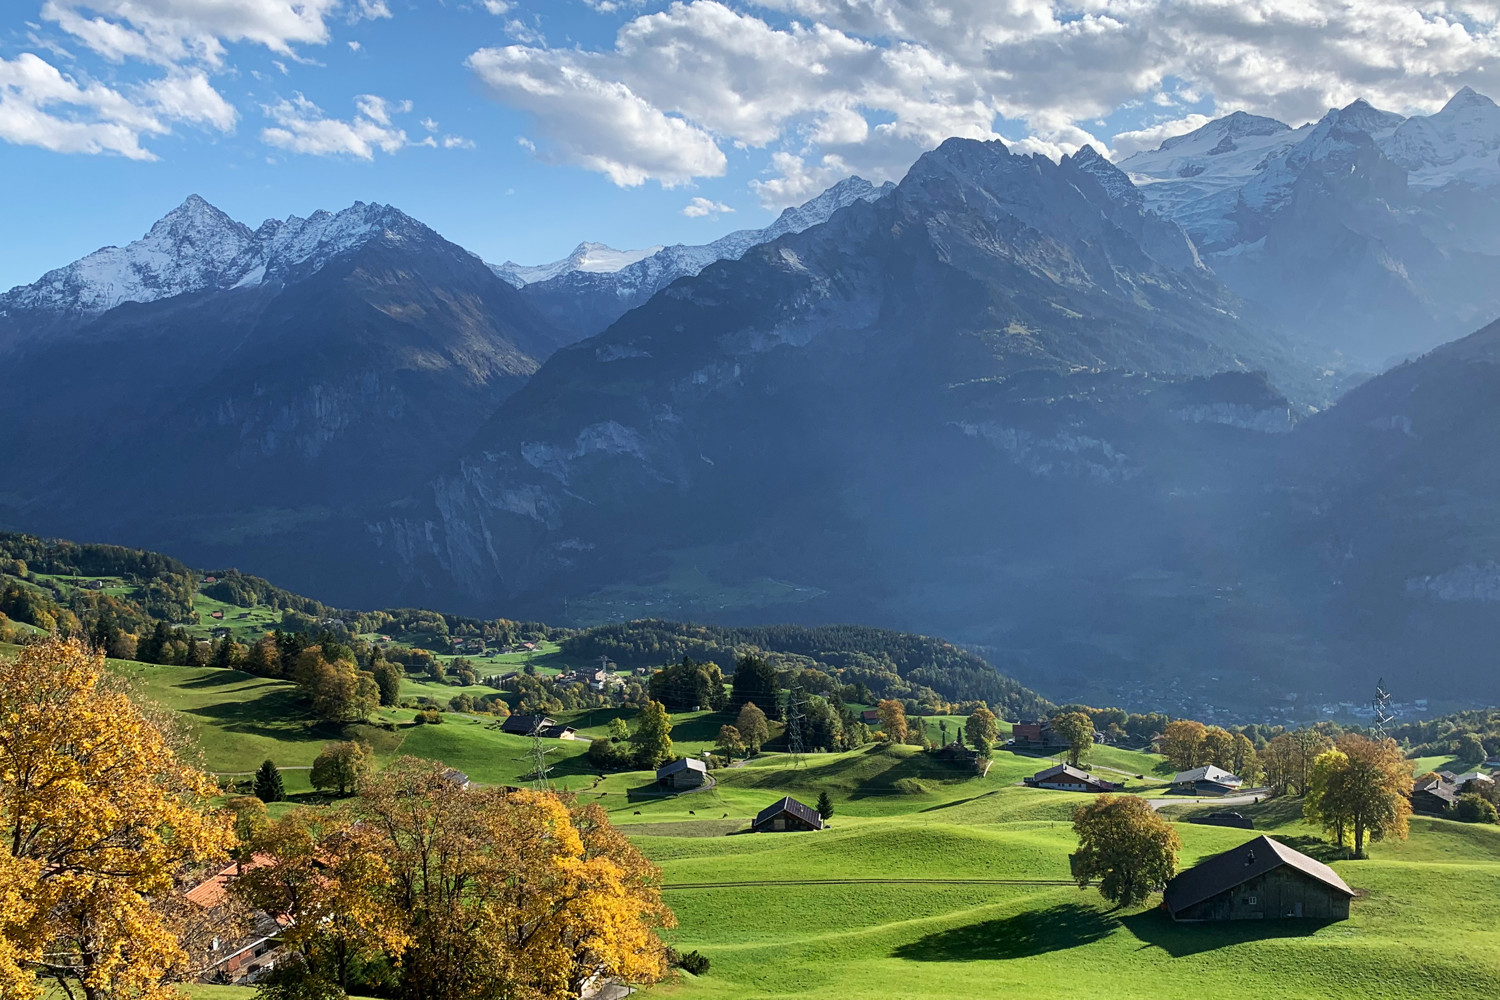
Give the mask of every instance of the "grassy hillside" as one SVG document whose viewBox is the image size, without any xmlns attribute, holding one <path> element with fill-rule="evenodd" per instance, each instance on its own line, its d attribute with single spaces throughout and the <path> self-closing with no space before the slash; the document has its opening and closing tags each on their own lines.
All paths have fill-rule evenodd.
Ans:
<svg viewBox="0 0 1500 1000">
<path fill-rule="evenodd" d="M 1031 994 L 1161 1000 L 1240 996 L 1289 1000 L 1487 996 L 1500 992 L 1500 945 L 1491 930 L 1500 914 L 1500 829 L 1418 817 L 1410 841 L 1375 844 L 1373 860 L 1333 864 L 1360 893 L 1350 921 L 1175 925 L 1157 909 L 1114 910 L 1096 894 L 1067 883 L 1072 810 L 1089 796 L 1025 788 L 1018 782 L 1048 760 L 1001 750 L 983 777 L 903 745 L 793 759 L 777 753 L 713 773 L 714 788 L 662 797 L 645 771 L 599 777 L 587 766 L 587 742 L 546 741 L 557 784 L 600 806 L 660 867 L 679 926 L 666 935 L 675 946 L 702 951 L 713 963 L 705 977 L 682 976 L 642 994 L 659 1000 L 883 1000 Z M 284 767 L 289 791 L 309 802 L 305 768 L 326 739 L 368 739 L 382 762 L 404 752 L 443 761 L 486 783 L 521 784 L 529 773 L 531 740 L 500 734 L 492 721 L 447 714 L 442 725 L 413 725 L 411 711 L 386 710 L 368 725 L 335 728 L 309 719 L 290 685 L 232 671 L 115 663 L 149 697 L 180 712 L 195 731 L 207 767 L 220 772 L 249 771 L 268 756 Z M 750 819 L 785 794 L 809 803 L 828 793 L 835 809 L 829 828 L 817 834 L 747 834 Z M 1183 866 L 1242 843 L 1256 834 L 1185 821 L 1214 807 L 1186 803 L 1168 808 L 1184 843 Z M 1300 820 L 1300 802 L 1287 799 L 1237 807 L 1265 831 L 1317 856 L 1327 849 Z M 1091 752 L 1091 767 L 1117 769 L 1131 791 L 1160 789 L 1163 760 L 1153 755 L 1102 747 Z M 676 716 L 681 747 L 691 747 L 720 723 L 711 712 Z M 586 732 L 601 732 L 618 710 L 596 710 L 570 719 Z M 251 1000 L 250 990 L 195 990 L 200 1000 Z"/>
<path fill-rule="evenodd" d="M 648 996 L 680 998 L 816 998 L 834 1000 L 1040 994 L 1152 999 L 1245 996 L 1285 998 L 1484 996 L 1500 990 L 1500 944 L 1489 930 L 1500 909 L 1500 830 L 1418 819 L 1409 843 L 1377 846 L 1374 860 L 1334 865 L 1362 893 L 1348 922 L 1321 925 L 1302 921 L 1178 926 L 1156 909 L 1114 911 L 1093 891 L 1045 883 L 1067 878 L 1067 855 L 1075 843 L 1064 817 L 1075 796 L 1016 789 L 993 790 L 937 808 L 922 805 L 881 816 L 835 816 L 835 827 L 821 833 L 685 839 L 680 836 L 640 836 L 634 839 L 664 867 L 669 887 L 667 896 L 682 925 L 670 935 L 682 947 L 699 949 L 713 960 L 709 975 L 655 988 Z M 1181 823 L 1185 864 L 1243 843 L 1252 833 Z M 918 884 L 903 879 L 1030 879 L 1024 885 Z M 1300 844 L 1309 829 L 1271 815 L 1271 832 Z M 857 884 L 775 885 L 794 879 L 865 880 Z M 714 881 L 759 881 L 759 886 L 703 887 Z M 1461 962 L 1433 961 L 1433 955 L 1463 955 Z"/>
</svg>

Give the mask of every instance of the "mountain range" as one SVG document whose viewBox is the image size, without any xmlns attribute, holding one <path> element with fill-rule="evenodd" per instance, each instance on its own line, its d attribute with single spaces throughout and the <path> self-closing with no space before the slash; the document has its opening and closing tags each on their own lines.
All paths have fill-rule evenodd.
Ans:
<svg viewBox="0 0 1500 1000">
<path fill-rule="evenodd" d="M 588 622 L 655 616 L 730 623 L 850 621 L 945 634 L 1001 657 L 1051 698 L 1273 718 L 1294 701 L 1360 692 L 1382 671 L 1433 697 L 1457 685 L 1480 699 L 1500 696 L 1486 663 L 1500 581 L 1494 450 L 1500 327 L 1430 350 L 1500 317 L 1500 248 L 1485 229 L 1500 192 L 1500 108 L 1467 90 L 1432 117 L 1403 118 L 1358 102 L 1302 127 L 1237 113 L 1114 164 L 1089 147 L 1055 162 L 995 143 L 953 139 L 920 158 L 898 185 L 848 179 L 764 229 L 737 232 L 705 246 L 618 251 L 590 243 L 552 265 L 491 265 L 391 207 L 370 204 L 247 228 L 192 197 L 133 245 L 100 251 L 0 297 L 0 498 L 4 527 L 163 548 L 200 564 L 239 564 L 341 605 L 441 604 L 465 611 Z M 1437 653 L 1449 669 L 1442 684 L 1410 666 Z"/>
<path fill-rule="evenodd" d="M 1235 113 L 1119 162 L 1137 184 L 1150 207 L 1185 227 L 1208 265 L 1239 295 L 1257 304 L 1298 340 L 1338 350 L 1351 364 L 1376 370 L 1474 330 L 1500 313 L 1500 107 L 1487 97 L 1464 87 L 1435 115 L 1404 118 L 1358 100 L 1296 130 L 1274 119 Z"/>
</svg>

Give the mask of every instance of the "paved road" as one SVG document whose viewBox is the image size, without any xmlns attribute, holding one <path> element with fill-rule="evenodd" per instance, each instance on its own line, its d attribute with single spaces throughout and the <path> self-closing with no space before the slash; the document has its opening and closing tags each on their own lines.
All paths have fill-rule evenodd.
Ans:
<svg viewBox="0 0 1500 1000">
<path fill-rule="evenodd" d="M 1198 798 L 1178 796 L 1146 799 L 1153 809 L 1159 809 L 1163 806 L 1181 804 L 1231 806 L 1249 805 L 1268 798 L 1268 793 L 1263 790 L 1231 796 L 1203 797 Z"/>
</svg>

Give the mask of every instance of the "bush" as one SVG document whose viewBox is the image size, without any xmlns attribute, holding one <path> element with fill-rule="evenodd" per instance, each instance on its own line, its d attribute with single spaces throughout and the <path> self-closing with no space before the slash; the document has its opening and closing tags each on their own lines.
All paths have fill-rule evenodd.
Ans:
<svg viewBox="0 0 1500 1000">
<path fill-rule="evenodd" d="M 443 722 L 442 714 L 435 708 L 426 708 L 416 713 L 414 717 L 413 724 L 418 725 L 426 724 L 433 725 L 437 725 Z"/>
<path fill-rule="evenodd" d="M 1454 817 L 1462 822 L 1500 824 L 1500 812 L 1495 805 L 1476 793 L 1466 793 L 1459 796 L 1454 811 Z"/>
<path fill-rule="evenodd" d="M 700 976 L 706 974 L 710 967 L 710 960 L 696 950 L 683 954 L 669 947 L 667 951 L 668 964 L 681 969 L 695 976 Z"/>
<path fill-rule="evenodd" d="M 617 770 L 627 768 L 630 764 L 630 748 L 626 745 L 618 745 L 605 738 L 599 738 L 592 741 L 588 752 L 588 758 L 591 765 L 600 770 Z"/>
</svg>

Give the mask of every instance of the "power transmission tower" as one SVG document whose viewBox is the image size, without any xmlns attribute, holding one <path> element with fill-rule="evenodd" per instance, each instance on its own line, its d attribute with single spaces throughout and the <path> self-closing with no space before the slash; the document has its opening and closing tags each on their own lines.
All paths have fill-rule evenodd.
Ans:
<svg viewBox="0 0 1500 1000">
<path fill-rule="evenodd" d="M 1384 687 L 1383 676 L 1377 683 L 1375 698 L 1372 702 L 1373 716 L 1371 729 L 1374 736 L 1377 740 L 1387 738 L 1387 727 L 1395 720 L 1395 716 L 1391 709 L 1392 696 Z"/>
<path fill-rule="evenodd" d="M 528 776 L 532 790 L 549 792 L 554 790 L 550 780 L 547 756 L 552 749 L 545 744 L 542 734 L 542 724 L 539 717 L 531 732 L 531 747 L 527 754 L 516 760 L 531 763 L 533 768 Z"/>
<path fill-rule="evenodd" d="M 795 680 L 787 692 L 785 714 L 788 751 L 793 767 L 800 767 L 804 763 L 805 743 L 805 710 L 807 703 L 806 697 L 800 683 Z"/>
</svg>

